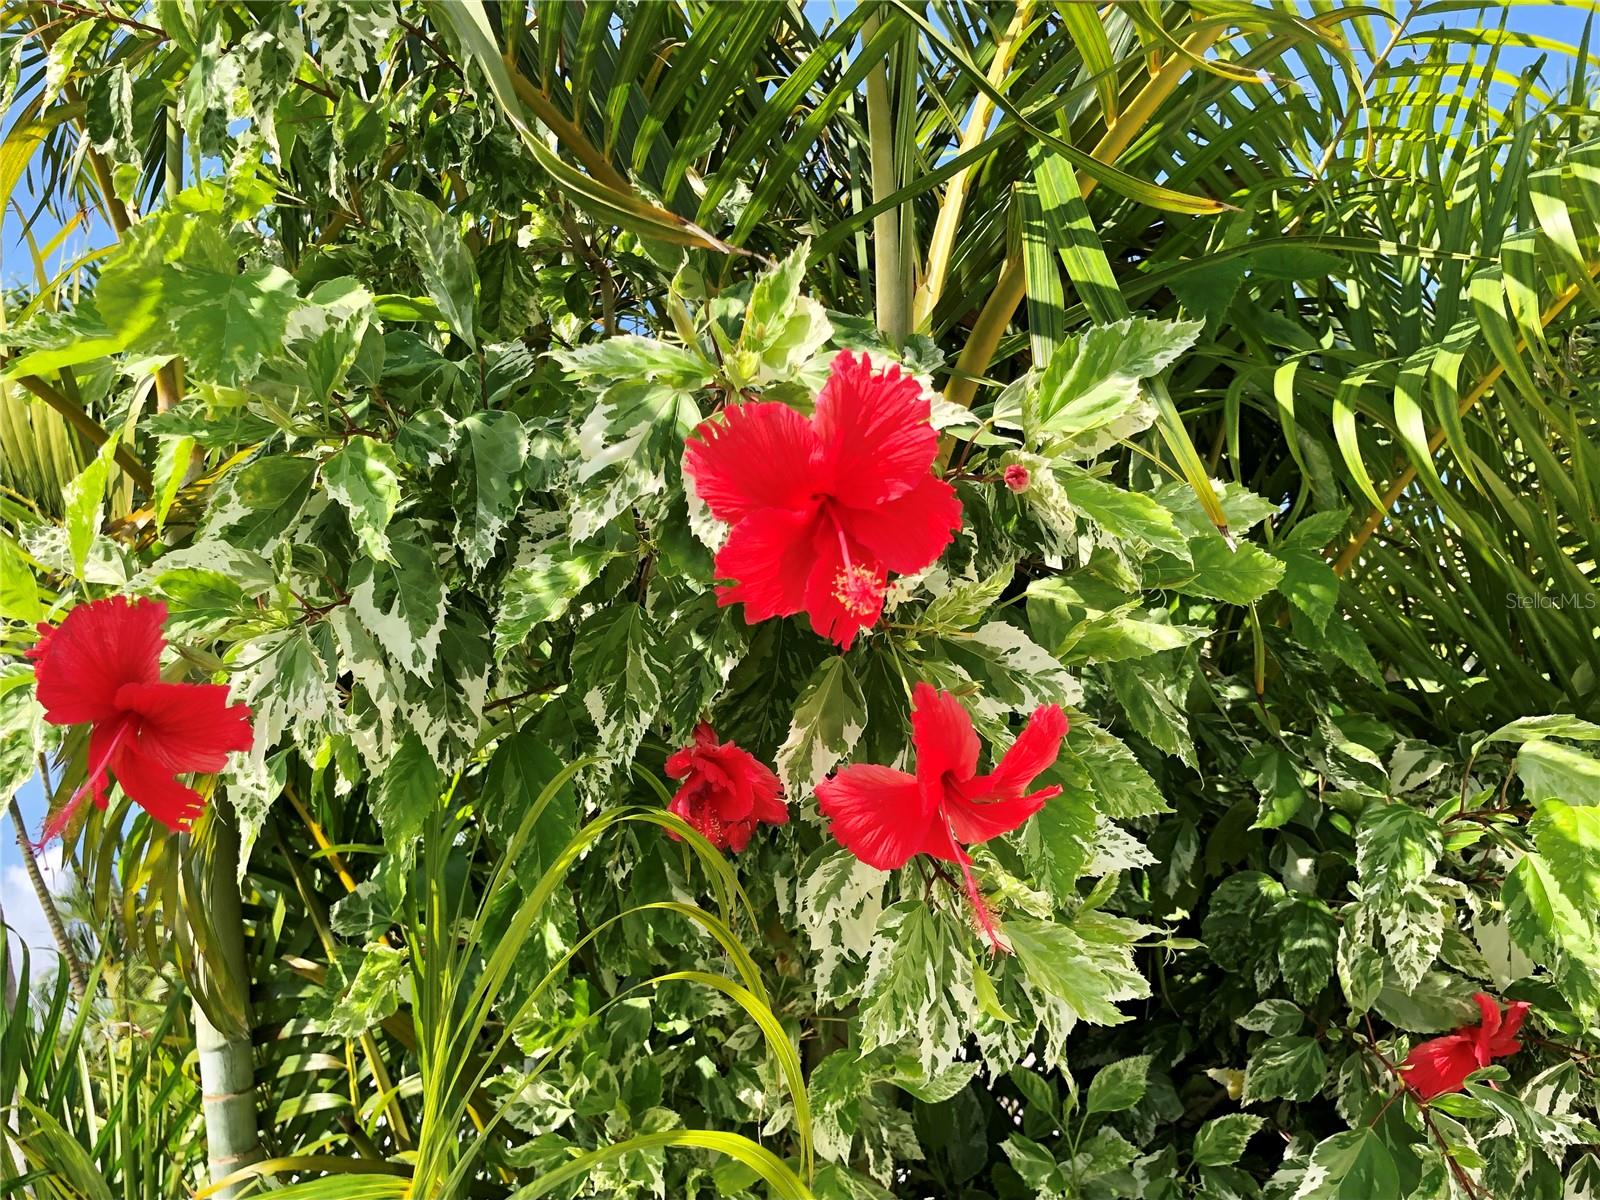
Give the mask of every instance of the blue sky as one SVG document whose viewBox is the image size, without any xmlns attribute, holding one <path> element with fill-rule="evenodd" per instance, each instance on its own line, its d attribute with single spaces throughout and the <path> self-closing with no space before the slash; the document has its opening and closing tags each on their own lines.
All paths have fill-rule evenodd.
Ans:
<svg viewBox="0 0 1600 1200">
<path fill-rule="evenodd" d="M 1419 22 L 1412 28 L 1423 29 L 1445 24 L 1451 27 L 1498 26 L 1503 14 L 1507 28 L 1518 33 L 1575 43 L 1582 37 L 1587 13 L 1581 8 L 1552 3 L 1526 3 L 1509 6 L 1489 5 Z M 31 888 L 24 874 L 9 817 L 5 820 L 5 836 L 0 841 L 0 904 L 10 925 L 31 945 L 49 950 L 49 938 Z M 26 176 L 19 185 L 16 201 L 0 222 L 0 278 L 7 286 L 26 285 L 33 279 L 34 271 L 18 211 L 31 212 L 37 199 Z M 110 230 L 96 220 L 68 234 L 55 260 L 68 261 L 111 240 Z M 44 800 L 36 779 L 25 786 L 18 800 L 27 825 L 36 834 L 43 818 Z M 1517 73 L 1539 57 L 1541 50 L 1510 46 L 1501 52 L 1502 68 Z M 850 3 L 834 4 L 812 0 L 804 6 L 808 17 L 817 25 L 854 6 Z M 56 216 L 45 211 L 33 227 L 35 240 L 43 246 L 61 229 Z M 1558 82 L 1566 68 L 1563 63 L 1547 73 L 1551 84 Z M 8 129 L 20 107 L 14 104 L 4 122 Z M 1358 66 L 1365 67 L 1362 54 L 1357 55 Z M 59 863 L 58 847 L 51 861 Z"/>
</svg>

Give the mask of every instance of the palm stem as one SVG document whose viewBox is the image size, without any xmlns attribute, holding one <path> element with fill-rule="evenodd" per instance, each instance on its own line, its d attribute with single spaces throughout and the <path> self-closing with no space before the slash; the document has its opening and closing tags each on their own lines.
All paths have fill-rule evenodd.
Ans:
<svg viewBox="0 0 1600 1200">
<path fill-rule="evenodd" d="M 10 801 L 9 812 L 18 845 L 21 851 L 24 867 L 58 951 L 67 967 L 73 994 L 81 1004 L 87 995 L 87 974 L 73 947 L 52 895 L 42 876 L 19 806 L 14 798 Z"/>
<path fill-rule="evenodd" d="M 908 333 L 907 291 L 903 274 L 900 233 L 901 213 L 891 208 L 873 218 L 875 310 L 877 326 L 891 344 L 899 345 Z M 885 59 L 874 64 L 867 77 L 866 89 L 872 197 L 875 204 L 897 191 L 895 166 L 894 119 L 889 99 L 886 51 Z M 880 24 L 880 18 L 874 16 L 863 27 L 863 41 L 870 43 Z"/>
<path fill-rule="evenodd" d="M 238 882 L 239 840 L 231 814 L 214 804 L 210 824 L 209 846 L 201 864 L 203 902 L 207 929 L 194 931 L 207 938 L 206 952 L 197 955 L 197 966 L 202 977 L 193 1008 L 209 1172 L 213 1183 L 263 1157 L 257 1124 L 253 1050 L 250 1033 L 250 992 Z M 248 1184 L 227 1186 L 212 1193 L 220 1200 L 232 1200 L 243 1193 Z M 212 1013 L 200 997 L 210 996 Z"/>
</svg>

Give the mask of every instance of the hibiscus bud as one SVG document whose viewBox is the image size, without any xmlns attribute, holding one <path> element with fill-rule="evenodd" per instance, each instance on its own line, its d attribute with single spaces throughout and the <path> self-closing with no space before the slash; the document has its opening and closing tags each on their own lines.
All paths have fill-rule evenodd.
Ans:
<svg viewBox="0 0 1600 1200">
<path fill-rule="evenodd" d="M 1027 490 L 1031 482 L 1030 473 L 1026 467 L 1019 464 L 1012 464 L 1005 468 L 1003 474 L 1003 481 L 1006 487 L 1013 493 L 1021 493 Z"/>
</svg>

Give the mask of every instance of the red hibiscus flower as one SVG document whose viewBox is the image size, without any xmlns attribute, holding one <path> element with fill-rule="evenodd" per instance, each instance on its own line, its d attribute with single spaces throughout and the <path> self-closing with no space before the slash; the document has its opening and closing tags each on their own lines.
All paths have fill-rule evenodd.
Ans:
<svg viewBox="0 0 1600 1200">
<path fill-rule="evenodd" d="M 1068 718 L 1058 705 L 1039 706 L 1015 742 L 989 774 L 976 776 L 980 744 L 968 714 L 955 696 L 919 682 L 913 696 L 912 728 L 916 759 L 915 776 L 883 766 L 852 764 L 817 786 L 820 807 L 835 838 L 862 862 L 882 870 L 900 868 L 919 852 L 958 864 L 978 922 L 996 950 L 1005 949 L 970 872 L 970 858 L 962 849 L 1016 829 L 1062 789 L 1052 786 L 1028 793 L 1031 782 L 1055 762 L 1068 729 Z"/>
<path fill-rule="evenodd" d="M 1460 1091 L 1468 1075 L 1496 1059 L 1514 1054 L 1521 1049 L 1517 1034 L 1530 1007 L 1528 1002 L 1513 1002 L 1502 1012 L 1494 998 L 1480 991 L 1474 997 L 1482 1015 L 1480 1024 L 1461 1027 L 1451 1034 L 1422 1042 L 1413 1049 L 1401 1067 L 1406 1086 L 1421 1100 L 1429 1100 L 1440 1095 Z"/>
<path fill-rule="evenodd" d="M 670 756 L 666 763 L 667 776 L 682 781 L 668 809 L 698 831 L 719 849 L 741 852 L 747 846 L 757 823 L 786 824 L 789 816 L 785 803 L 779 798 L 780 785 L 775 773 L 743 749 L 731 743 L 721 744 L 710 726 L 702 722 L 695 730 L 693 743 Z M 677 841 L 678 834 L 667 831 Z"/>
<path fill-rule="evenodd" d="M 714 564 L 719 578 L 734 581 L 718 587 L 719 604 L 743 603 L 749 623 L 806 611 L 816 632 L 848 650 L 858 630 L 872 625 L 881 612 L 889 573 L 913 573 L 935 561 L 960 527 L 962 507 L 951 486 L 931 474 L 939 439 L 929 423 L 930 406 L 917 383 L 894 367 L 875 375 L 870 360 L 844 351 L 837 356 L 810 420 L 780 402 L 752 402 L 729 407 L 721 422 L 704 421 L 686 443 L 684 469 L 714 516 L 733 527 Z"/>
<path fill-rule="evenodd" d="M 133 801 L 171 830 L 184 830 L 205 805 L 202 796 L 176 779 L 183 772 L 214 773 L 224 768 L 228 752 L 249 750 L 253 737 L 247 705 L 227 705 L 227 686 L 161 682 L 159 664 L 167 606 L 152 600 L 129 601 L 121 596 L 78 604 L 58 627 L 40 623 L 41 640 L 28 652 L 35 663 L 36 695 L 48 721 L 58 725 L 90 724 L 87 778 L 63 807 L 46 822 L 40 845 L 64 832 L 87 793 L 104 809 L 111 775 Z"/>
</svg>

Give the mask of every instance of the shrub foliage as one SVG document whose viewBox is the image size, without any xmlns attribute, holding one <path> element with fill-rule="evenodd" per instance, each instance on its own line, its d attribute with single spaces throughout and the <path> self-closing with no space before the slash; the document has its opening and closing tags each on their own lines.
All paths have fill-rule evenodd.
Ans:
<svg viewBox="0 0 1600 1200">
<path fill-rule="evenodd" d="M 727 1196 L 1360 1200 L 1585 1196 L 1600 1185 L 1593 1030 L 1600 1015 L 1600 712 L 1593 614 L 1597 492 L 1591 359 L 1600 220 L 1584 54 L 1504 68 L 1501 31 L 1441 26 L 1451 13 L 1196 5 L 862 4 L 821 24 L 800 4 L 161 3 L 90 8 L 51 1 L 16 5 L 0 56 L 10 120 L 0 183 L 28 225 L 39 278 L 6 298 L 0 433 L 0 779 L 9 798 L 38 772 L 59 814 L 95 765 L 86 727 L 48 722 L 33 690 L 35 626 L 114 594 L 164 603 L 167 681 L 222 683 L 252 710 L 253 748 L 195 784 L 210 804 L 185 834 L 154 824 L 120 788 L 67 822 L 59 977 L 25 963 L 0 1030 L 0 1181 L 41 1194 L 367 1196 Z M 724 602 L 727 529 L 685 468 L 685 447 L 747 404 L 811 415 L 844 351 L 911 378 L 962 521 L 935 561 L 885 580 L 881 614 L 852 638 Z M 912 769 L 912 697 L 920 683 L 952 694 L 971 717 L 989 771 L 1042 705 L 1063 708 L 1071 730 L 1035 785 L 1057 793 L 1002 836 L 879 871 L 834 837 L 816 789 L 852 763 Z M 729 831 L 676 794 L 702 724 L 780 782 L 788 820 Z M 1420 1053 L 1468 1056 L 1439 1096 L 1405 1088 L 1408 1055 L 1483 1018 L 1475 994 L 1528 1009 L 1515 1043 L 1479 1055 L 1470 1036 Z M 80 228 L 97 248 L 46 266 Z"/>
</svg>

